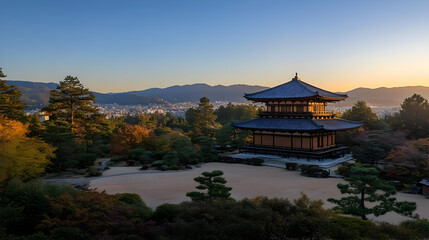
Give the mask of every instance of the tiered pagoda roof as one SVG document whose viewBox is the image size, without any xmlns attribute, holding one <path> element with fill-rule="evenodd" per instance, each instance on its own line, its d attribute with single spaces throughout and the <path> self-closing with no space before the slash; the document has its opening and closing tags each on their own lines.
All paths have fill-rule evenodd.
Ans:
<svg viewBox="0 0 429 240">
<path fill-rule="evenodd" d="M 337 131 L 350 129 L 357 128 L 362 126 L 362 122 L 357 122 L 334 118 L 335 119 L 322 119 L 318 120 L 314 119 L 307 119 L 285 118 L 257 118 L 255 119 L 241 122 L 237 122 L 230 124 L 234 127 L 242 129 L 247 129 L 265 131 L 306 131 L 304 132 L 313 131 L 318 131 L 322 130 Z"/>
<path fill-rule="evenodd" d="M 328 101 L 338 101 L 343 100 L 348 96 L 345 94 L 341 94 L 335 93 L 318 88 L 302 81 L 296 76 L 292 80 L 288 82 L 283 84 L 263 91 L 258 92 L 244 95 L 246 99 L 254 101 L 264 101 L 284 99 L 291 99 L 295 100 L 304 99 L 318 99 Z"/>
</svg>

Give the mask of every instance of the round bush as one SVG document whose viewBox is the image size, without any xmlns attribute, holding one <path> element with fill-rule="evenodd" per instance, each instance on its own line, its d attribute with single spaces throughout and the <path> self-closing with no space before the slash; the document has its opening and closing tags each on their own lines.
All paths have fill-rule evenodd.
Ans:
<svg viewBox="0 0 429 240">
<path fill-rule="evenodd" d="M 159 206 L 158 206 L 153 214 L 152 219 L 158 223 L 171 222 L 178 216 L 179 212 L 179 206 L 175 204 L 163 204 Z"/>
</svg>

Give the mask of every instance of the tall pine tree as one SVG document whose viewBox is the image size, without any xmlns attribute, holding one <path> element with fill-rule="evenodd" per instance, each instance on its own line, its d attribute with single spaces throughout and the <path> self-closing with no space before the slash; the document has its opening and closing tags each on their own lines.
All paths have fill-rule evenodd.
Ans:
<svg viewBox="0 0 429 240">
<path fill-rule="evenodd" d="M 24 116 L 24 108 L 27 106 L 20 100 L 22 93 L 13 85 L 8 85 L 5 80 L 0 80 L 0 113 L 11 119 L 23 121 L 25 117 Z M 2 72 L 2 68 L 0 68 L 0 78 L 4 78 L 7 76 Z"/>
<path fill-rule="evenodd" d="M 77 77 L 73 77 L 69 75 L 65 78 L 55 90 L 51 90 L 49 104 L 44 110 L 49 113 L 53 119 L 67 121 L 70 125 L 73 131 L 83 127 L 85 122 L 93 118 L 94 116 L 100 114 L 98 109 L 95 105 L 94 107 L 95 97 L 92 92 L 81 84 Z"/>
</svg>

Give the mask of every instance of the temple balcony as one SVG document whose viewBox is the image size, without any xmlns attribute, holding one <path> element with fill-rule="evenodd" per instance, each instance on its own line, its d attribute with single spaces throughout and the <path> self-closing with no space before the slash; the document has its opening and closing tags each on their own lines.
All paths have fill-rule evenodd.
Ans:
<svg viewBox="0 0 429 240">
<path fill-rule="evenodd" d="M 271 116 L 282 117 L 288 116 L 305 117 L 333 117 L 334 115 L 335 114 L 331 111 L 323 111 L 303 112 L 276 112 L 270 111 L 272 112 L 266 111 L 261 111 L 257 114 L 261 117 Z"/>
<path fill-rule="evenodd" d="M 284 148 L 268 146 L 260 146 L 249 144 L 251 145 L 245 145 L 240 149 L 240 153 L 250 153 L 259 154 L 276 155 L 287 158 L 289 157 L 293 157 L 309 159 L 315 159 L 320 160 L 333 158 L 332 159 L 338 158 L 350 153 L 350 148 L 346 146 L 334 145 L 329 147 L 321 148 L 315 150 L 311 150 L 288 148 Z"/>
</svg>

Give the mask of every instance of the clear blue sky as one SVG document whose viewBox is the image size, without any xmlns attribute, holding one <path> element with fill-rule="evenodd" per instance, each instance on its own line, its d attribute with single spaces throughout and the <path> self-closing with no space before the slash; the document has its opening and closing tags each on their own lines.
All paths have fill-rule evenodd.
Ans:
<svg viewBox="0 0 429 240">
<path fill-rule="evenodd" d="M 350 1 L 346 0 L 332 1 L 276 1 L 226 1 L 214 0 L 178 1 L 157 1 L 60 0 L 42 1 L 0 0 L 0 66 L 10 79 L 47 82 L 58 82 L 68 75 L 78 76 L 85 86 L 94 91 L 114 92 L 197 83 L 232 85 L 241 83 L 255 85 L 274 86 L 290 80 L 297 71 L 303 81 L 334 91 L 344 91 L 359 87 L 366 87 L 422 85 L 429 86 L 429 1 L 404 1 L 382 0 Z"/>
</svg>

